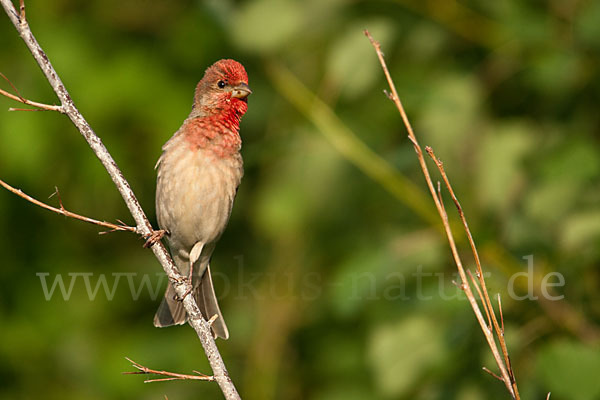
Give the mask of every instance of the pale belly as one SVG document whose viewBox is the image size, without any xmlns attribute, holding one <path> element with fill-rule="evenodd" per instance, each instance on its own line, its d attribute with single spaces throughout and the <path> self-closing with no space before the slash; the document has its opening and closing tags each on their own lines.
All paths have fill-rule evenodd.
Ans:
<svg viewBox="0 0 600 400">
<path fill-rule="evenodd" d="M 243 175 L 241 156 L 239 155 L 225 159 L 216 158 L 204 150 L 186 151 L 174 151 L 165 153 L 159 167 L 156 200 L 157 217 L 160 228 L 170 232 L 169 242 L 180 250 L 188 253 L 197 241 L 207 245 L 215 242 L 222 234 L 228 222 L 238 186 Z"/>
</svg>

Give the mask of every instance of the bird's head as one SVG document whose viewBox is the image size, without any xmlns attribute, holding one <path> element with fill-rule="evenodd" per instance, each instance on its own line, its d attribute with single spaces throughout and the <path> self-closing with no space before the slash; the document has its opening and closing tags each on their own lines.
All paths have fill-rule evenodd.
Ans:
<svg viewBox="0 0 600 400">
<path fill-rule="evenodd" d="M 207 69 L 202 80 L 198 83 L 195 94 L 193 109 L 192 113 L 201 116 L 215 115 L 221 113 L 234 111 L 240 118 L 247 110 L 247 96 L 252 93 L 248 85 L 248 77 L 244 68 L 239 62 L 229 59 L 224 59 L 218 61 Z"/>
</svg>

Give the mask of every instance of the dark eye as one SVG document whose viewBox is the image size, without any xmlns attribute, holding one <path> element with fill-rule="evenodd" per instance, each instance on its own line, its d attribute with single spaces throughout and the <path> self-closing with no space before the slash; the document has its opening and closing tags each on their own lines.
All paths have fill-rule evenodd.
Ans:
<svg viewBox="0 0 600 400">
<path fill-rule="evenodd" d="M 217 86 L 222 89 L 226 86 L 226 85 L 225 81 L 221 80 L 219 82 L 218 80 Z"/>
</svg>

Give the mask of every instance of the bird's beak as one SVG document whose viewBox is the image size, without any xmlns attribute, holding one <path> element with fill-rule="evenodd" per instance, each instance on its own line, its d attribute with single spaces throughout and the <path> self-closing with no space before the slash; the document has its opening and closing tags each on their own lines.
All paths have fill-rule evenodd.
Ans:
<svg viewBox="0 0 600 400">
<path fill-rule="evenodd" d="M 252 93 L 251 89 L 249 87 L 246 83 L 241 83 L 232 88 L 231 97 L 233 98 L 244 99 Z"/>
</svg>

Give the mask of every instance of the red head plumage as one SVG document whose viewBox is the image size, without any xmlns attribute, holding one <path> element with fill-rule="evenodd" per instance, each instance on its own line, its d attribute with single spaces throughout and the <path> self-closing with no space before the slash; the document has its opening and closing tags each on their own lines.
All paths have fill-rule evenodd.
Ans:
<svg viewBox="0 0 600 400">
<path fill-rule="evenodd" d="M 192 112 L 182 128 L 187 141 L 192 149 L 206 148 L 210 147 L 215 155 L 222 157 L 237 153 L 241 146 L 241 139 L 239 135 L 239 121 L 248 109 L 247 96 L 252 92 L 248 86 L 248 77 L 243 65 L 231 59 L 225 59 L 216 62 L 207 69 L 203 77 L 196 87 Z"/>
<path fill-rule="evenodd" d="M 206 70 L 203 78 L 198 84 L 196 89 L 193 108 L 192 115 L 200 117 L 223 113 L 227 114 L 234 112 L 237 117 L 241 117 L 247 110 L 247 96 L 252 92 L 248 86 L 248 77 L 244 67 L 238 62 L 231 59 L 224 59 L 216 62 Z"/>
</svg>

